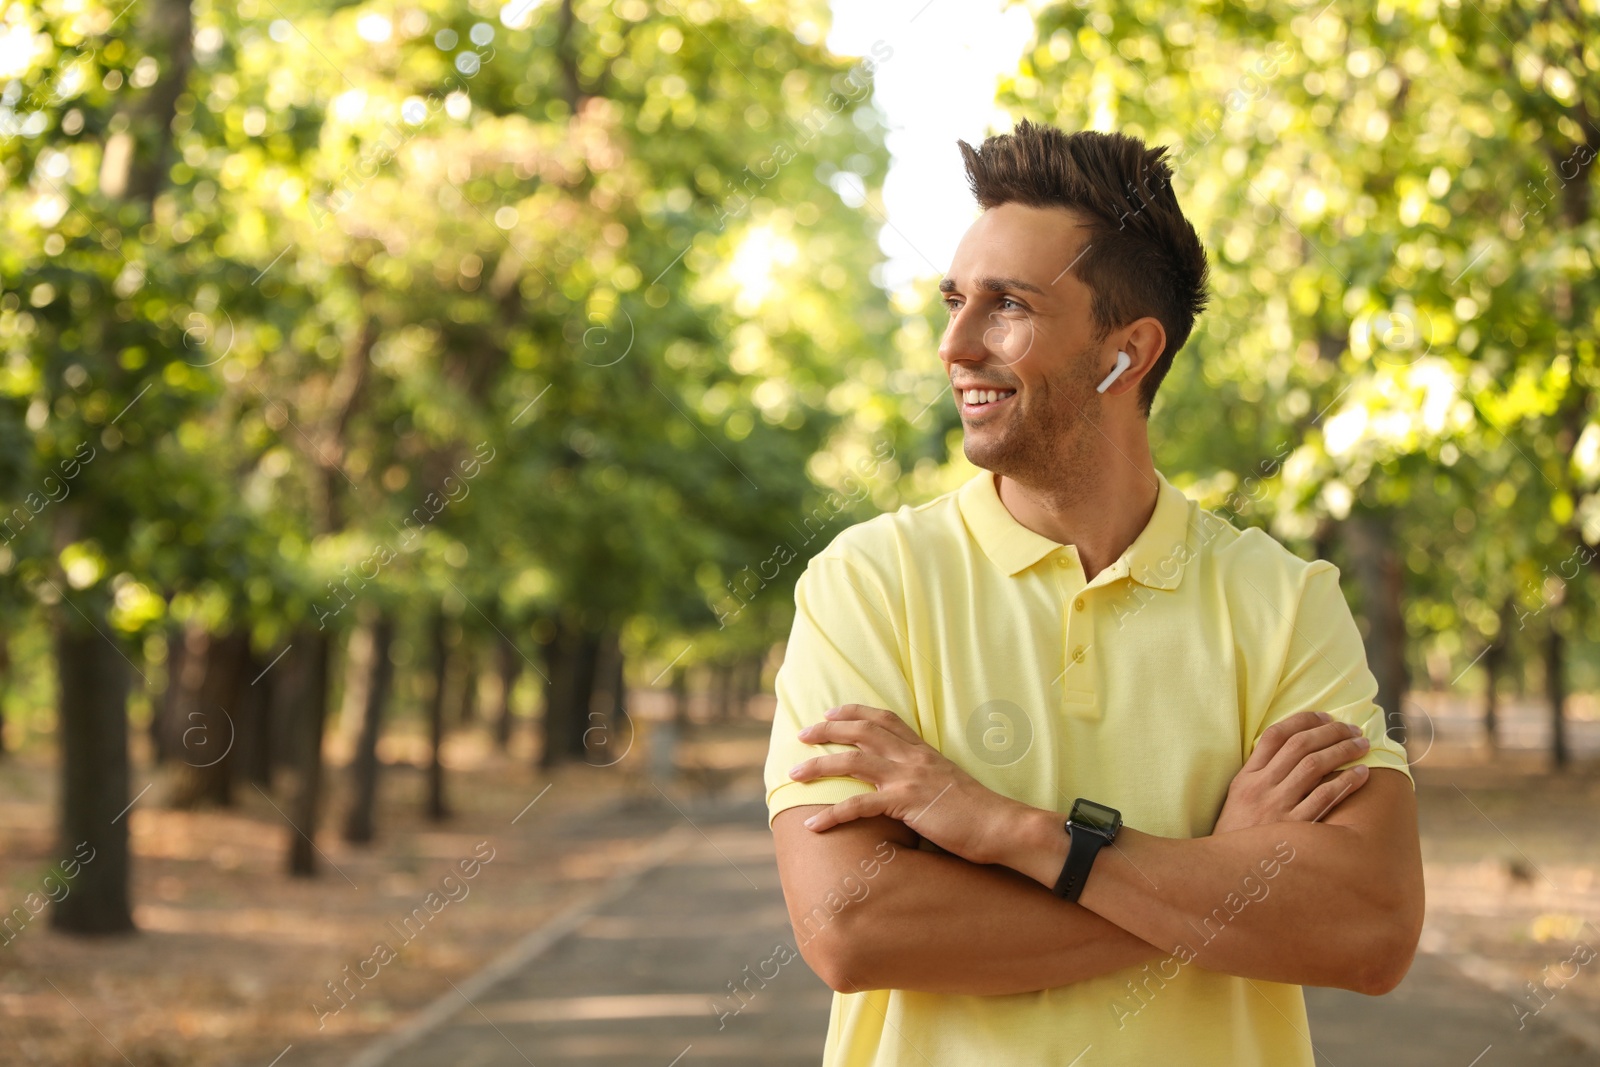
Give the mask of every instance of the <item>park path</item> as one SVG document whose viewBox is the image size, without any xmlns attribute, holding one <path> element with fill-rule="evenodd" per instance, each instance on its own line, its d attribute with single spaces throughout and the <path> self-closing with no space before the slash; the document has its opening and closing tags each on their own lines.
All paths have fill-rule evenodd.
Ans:
<svg viewBox="0 0 1600 1067">
<path fill-rule="evenodd" d="M 654 832 L 655 850 L 640 867 L 548 930 L 473 980 L 459 984 L 408 1026 L 359 1056 L 350 1067 L 692 1067 L 817 1067 L 826 1030 L 830 993 L 798 958 L 780 966 L 774 948 L 792 943 L 760 797 L 746 794 L 715 800 L 668 799 L 663 792 L 654 803 L 635 805 L 573 830 L 592 838 Z M 1404 984 L 1384 999 L 1316 988 L 1306 991 L 1318 1067 L 1572 1067 L 1600 1064 L 1600 1055 L 1537 1017 L 1519 1033 L 1510 1000 L 1464 977 L 1439 957 L 1420 954 Z M 743 1007 L 729 992 L 729 982 L 747 983 Z"/>
<path fill-rule="evenodd" d="M 693 802 L 660 794 L 652 805 L 631 807 L 574 830 L 587 836 L 635 837 L 642 824 L 656 823 L 658 834 L 652 864 L 568 923 L 570 932 L 485 989 L 461 988 L 429 1010 L 440 1024 L 398 1050 L 360 1056 L 351 1067 L 598 1067 L 689 1067 L 698 1064 L 816 1067 L 826 1026 L 831 992 L 797 957 L 784 965 L 772 958 L 779 943 L 793 945 L 760 796 Z M 744 1003 L 729 992 L 729 982 L 745 983 Z"/>
</svg>

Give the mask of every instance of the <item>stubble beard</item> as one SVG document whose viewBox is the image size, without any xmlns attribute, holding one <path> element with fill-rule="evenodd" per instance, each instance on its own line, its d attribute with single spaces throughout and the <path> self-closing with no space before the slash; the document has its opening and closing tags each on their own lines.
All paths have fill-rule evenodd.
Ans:
<svg viewBox="0 0 1600 1067">
<path fill-rule="evenodd" d="M 962 450 L 972 464 L 1012 480 L 1036 494 L 1059 498 L 1076 496 L 1075 489 L 1092 481 L 1087 465 L 1096 461 L 1102 396 L 1094 387 L 1092 350 L 1087 348 L 1076 355 L 1070 364 L 1078 371 L 1017 396 L 1018 408 L 1000 433 L 975 439 L 972 433 L 965 434 Z"/>
</svg>

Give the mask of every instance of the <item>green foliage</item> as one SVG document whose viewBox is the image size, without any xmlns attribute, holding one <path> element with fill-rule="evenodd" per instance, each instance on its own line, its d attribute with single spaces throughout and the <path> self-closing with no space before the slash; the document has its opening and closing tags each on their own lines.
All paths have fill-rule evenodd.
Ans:
<svg viewBox="0 0 1600 1067">
<path fill-rule="evenodd" d="M 298 625 L 349 626 L 364 604 L 415 613 L 439 600 L 466 625 L 548 629 L 554 619 L 625 630 L 632 650 L 708 658 L 752 652 L 782 634 L 802 562 L 847 522 L 949 486 L 953 412 L 926 388 L 939 321 L 935 302 L 893 305 L 875 285 L 877 189 L 887 164 L 883 122 L 870 104 L 872 70 L 888 53 L 844 60 L 796 40 L 794 26 L 826 20 L 821 4 L 740 3 L 278 4 L 196 4 L 187 66 L 159 17 L 102 3 L 10 7 L 0 86 L 0 285 L 1 613 L 68 598 L 132 636 L 187 618 L 250 626 L 264 648 Z M 1573 551 L 1600 543 L 1595 181 L 1600 85 L 1592 15 L 1530 5 L 1203 5 L 1175 12 L 1146 3 L 1081 1 L 1039 10 L 1036 38 L 999 92 L 1012 111 L 1070 127 L 1119 128 L 1171 146 L 1179 193 L 1214 258 L 1215 301 L 1163 387 L 1152 421 L 1160 465 L 1205 502 L 1306 545 L 1355 511 L 1395 516 L 1414 632 L 1483 640 L 1560 602 L 1592 630 L 1592 586 L 1568 574 Z M 119 155 L 161 165 L 148 201 L 109 181 Z M 835 190 L 859 185 L 867 204 L 852 209 Z M 170 124 L 155 120 L 170 81 Z"/>
<path fill-rule="evenodd" d="M 1415 635 L 1433 634 L 1464 665 L 1479 649 L 1460 632 L 1494 638 L 1506 599 L 1534 612 L 1563 598 L 1595 639 L 1592 570 L 1547 584 L 1560 562 L 1600 544 L 1600 367 L 1594 347 L 1600 316 L 1593 161 L 1600 152 L 1600 20 L 1570 5 L 1405 3 L 1366 7 L 1205 5 L 1172 13 L 1144 3 L 1056 4 L 1039 13 L 1035 40 L 1001 95 L 1016 113 L 1079 128 L 1120 129 L 1169 146 L 1177 191 L 1213 257 L 1214 303 L 1159 394 L 1151 428 L 1160 464 L 1212 504 L 1293 541 L 1309 542 L 1356 509 L 1394 514 Z"/>
<path fill-rule="evenodd" d="M 52 503 L 0 550 L 13 610 L 61 596 L 101 598 L 118 630 L 137 634 L 182 618 L 252 626 L 262 647 L 304 623 L 346 628 L 365 601 L 405 609 L 440 598 L 468 624 L 516 625 L 558 616 L 629 631 L 643 647 L 706 632 L 703 654 L 762 647 L 783 631 L 796 567 L 783 569 L 737 626 L 718 633 L 716 601 L 739 568 L 757 563 L 837 486 L 810 477 L 812 457 L 857 453 L 872 432 L 829 398 L 863 377 L 878 380 L 896 318 L 864 272 L 881 258 L 870 214 L 846 206 L 827 180 L 842 172 L 872 190 L 887 167 L 882 124 L 870 105 L 871 66 L 797 43 L 792 27 L 817 7 L 733 2 L 507 5 L 246 3 L 193 6 L 193 57 L 178 89 L 160 189 L 146 206 L 105 187 L 108 154 L 162 155 L 161 129 L 143 123 L 171 57 L 148 51 L 161 29 L 103 4 L 12 9 L 9 24 L 33 34 L 4 97 L 5 238 L 0 256 L 0 500 L 25 500 L 83 446 L 94 452 L 70 480 L 73 510 Z"/>
</svg>

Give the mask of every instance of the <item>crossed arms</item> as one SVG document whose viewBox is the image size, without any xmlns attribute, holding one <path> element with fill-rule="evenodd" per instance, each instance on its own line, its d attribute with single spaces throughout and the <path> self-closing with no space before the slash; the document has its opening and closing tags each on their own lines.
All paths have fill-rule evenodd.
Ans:
<svg viewBox="0 0 1600 1067">
<path fill-rule="evenodd" d="M 1286 983 L 1334 986 L 1374 995 L 1392 990 L 1408 970 L 1422 926 L 1423 890 L 1413 788 L 1399 770 L 1334 769 L 1364 752 L 1351 727 L 1305 711 L 1269 727 L 1233 783 L 1212 836 L 1166 840 L 1125 826 L 1113 848 L 1102 850 L 1078 904 L 1063 902 L 1050 892 L 1067 854 L 1061 814 L 1018 803 L 984 787 L 926 743 L 893 712 L 847 704 L 801 734 L 804 741 L 848 743 L 853 749 L 807 759 L 790 773 L 795 780 L 849 775 L 877 786 L 838 804 L 797 806 L 778 813 L 773 823 L 780 875 L 797 936 L 813 906 L 846 877 L 892 849 L 893 861 L 876 865 L 870 891 L 799 941 L 802 957 L 834 989 L 843 992 L 885 988 L 955 994 L 1007 994 L 1064 986 L 1172 955 L 1210 971 Z M 947 855 L 917 849 L 919 836 L 939 845 Z"/>
</svg>

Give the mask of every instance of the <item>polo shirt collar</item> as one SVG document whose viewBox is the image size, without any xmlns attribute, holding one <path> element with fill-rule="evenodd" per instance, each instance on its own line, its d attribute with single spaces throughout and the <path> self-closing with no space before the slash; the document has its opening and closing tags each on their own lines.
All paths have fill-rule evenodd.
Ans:
<svg viewBox="0 0 1600 1067">
<path fill-rule="evenodd" d="M 982 470 L 958 491 L 958 505 L 966 526 L 987 557 L 1004 572 L 1013 577 L 1057 551 L 1067 551 L 1076 557 L 1076 550 L 1026 528 L 1016 521 L 999 497 L 992 472 Z M 1106 569 L 1115 577 L 1127 576 L 1147 587 L 1173 590 L 1179 583 L 1189 555 L 1185 548 L 1188 538 L 1190 500 L 1157 470 L 1158 494 L 1155 510 L 1143 531 L 1116 562 Z"/>
</svg>

